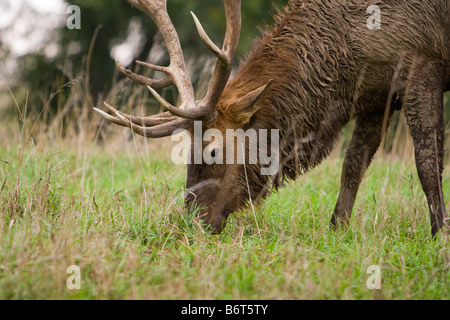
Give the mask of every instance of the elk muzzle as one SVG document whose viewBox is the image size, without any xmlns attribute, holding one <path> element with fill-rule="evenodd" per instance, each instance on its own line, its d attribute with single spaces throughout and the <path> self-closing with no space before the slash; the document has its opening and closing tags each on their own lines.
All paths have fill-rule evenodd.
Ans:
<svg viewBox="0 0 450 320">
<path fill-rule="evenodd" d="M 213 234 L 219 234 L 225 228 L 227 219 L 230 214 L 235 211 L 231 208 L 228 208 L 221 199 L 215 199 L 215 195 L 217 195 L 219 191 L 219 186 L 213 184 L 211 185 L 207 185 L 194 191 L 190 190 L 186 192 L 185 201 L 186 209 L 191 212 L 195 212 L 198 218 L 200 218 L 206 225 L 210 227 Z"/>
</svg>

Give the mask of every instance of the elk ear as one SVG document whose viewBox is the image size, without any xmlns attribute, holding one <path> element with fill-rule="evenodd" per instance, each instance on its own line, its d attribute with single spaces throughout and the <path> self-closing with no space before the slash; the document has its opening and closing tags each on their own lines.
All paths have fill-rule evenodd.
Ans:
<svg viewBox="0 0 450 320">
<path fill-rule="evenodd" d="M 264 100 L 272 84 L 272 80 L 270 80 L 268 84 L 254 90 L 239 98 L 231 107 L 232 115 L 235 122 L 244 124 L 249 122 L 250 118 L 262 107 L 262 103 Z"/>
</svg>

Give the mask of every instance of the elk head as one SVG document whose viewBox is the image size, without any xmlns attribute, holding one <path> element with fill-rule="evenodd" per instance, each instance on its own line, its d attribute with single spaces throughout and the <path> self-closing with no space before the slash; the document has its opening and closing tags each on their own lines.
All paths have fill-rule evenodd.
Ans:
<svg viewBox="0 0 450 320">
<path fill-rule="evenodd" d="M 202 134 L 211 128 L 220 131 L 225 138 L 227 130 L 248 128 L 251 118 L 261 107 L 269 87 L 269 82 L 238 96 L 231 90 L 226 90 L 232 67 L 232 63 L 240 35 L 241 23 L 241 0 L 223 0 L 227 19 L 225 39 L 221 50 L 210 40 L 196 16 L 192 13 L 193 18 L 201 39 L 217 59 L 211 81 L 204 99 L 196 102 L 192 84 L 187 73 L 179 38 L 167 12 L 166 0 L 127 0 L 132 4 L 151 17 L 159 29 L 167 46 L 170 59 L 170 66 L 164 67 L 138 61 L 140 65 L 165 73 L 166 77 L 162 79 L 152 79 L 138 75 L 124 68 L 116 61 L 119 70 L 130 79 L 147 87 L 160 104 L 169 111 L 164 113 L 147 117 L 138 117 L 125 114 L 105 103 L 112 115 L 95 108 L 95 110 L 108 120 L 118 125 L 130 127 L 137 134 L 150 138 L 158 138 L 172 135 L 178 129 L 188 129 L 191 133 L 191 160 L 188 165 L 186 188 L 186 205 L 189 209 L 194 205 L 200 207 L 199 216 L 217 233 L 221 231 L 229 214 L 243 207 L 250 199 L 264 193 L 264 186 L 249 188 L 248 176 L 254 174 L 244 163 L 208 164 L 204 157 L 215 158 L 218 153 L 225 153 L 230 144 L 234 145 L 235 141 L 217 140 L 207 146 L 203 145 L 200 153 L 204 156 L 200 162 L 194 161 L 194 122 L 202 122 Z M 175 107 L 160 96 L 155 90 L 167 87 L 175 84 L 179 92 L 182 106 Z M 244 154 L 249 154 L 247 143 Z"/>
</svg>

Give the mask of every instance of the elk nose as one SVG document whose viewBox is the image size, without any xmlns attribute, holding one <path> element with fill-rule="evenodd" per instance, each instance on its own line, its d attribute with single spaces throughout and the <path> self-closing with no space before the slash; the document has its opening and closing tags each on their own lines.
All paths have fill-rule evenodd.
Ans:
<svg viewBox="0 0 450 320">
<path fill-rule="evenodd" d="M 212 223 L 208 224 L 211 226 L 212 232 L 214 234 L 220 234 L 225 227 L 226 225 L 226 219 L 219 215 L 216 215 L 213 220 Z"/>
<path fill-rule="evenodd" d="M 203 219 L 204 223 L 208 226 L 213 234 L 220 234 L 225 227 L 226 225 L 226 218 L 222 215 L 218 213 L 212 208 L 211 208 L 204 211 L 200 214 L 200 218 Z"/>
</svg>

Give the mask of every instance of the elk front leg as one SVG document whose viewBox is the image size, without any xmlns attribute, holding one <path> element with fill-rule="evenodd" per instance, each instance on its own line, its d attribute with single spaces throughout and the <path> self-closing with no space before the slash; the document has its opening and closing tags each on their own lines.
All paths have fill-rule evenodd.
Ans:
<svg viewBox="0 0 450 320">
<path fill-rule="evenodd" d="M 331 221 L 331 225 L 333 229 L 338 227 L 347 225 L 350 219 L 355 200 L 361 181 L 375 154 L 381 142 L 383 134 L 382 131 L 387 128 L 392 113 L 390 110 L 387 119 L 382 112 L 375 114 L 369 114 L 362 117 L 357 117 L 352 139 L 346 154 L 343 166 L 341 178 L 341 188 L 335 209 Z M 388 123 L 383 124 L 384 120 Z"/>
<path fill-rule="evenodd" d="M 442 186 L 443 159 L 444 157 L 444 140 L 445 130 L 444 126 L 443 91 L 443 84 L 442 70 L 444 69 L 437 64 L 429 64 L 412 73 L 409 88 L 405 95 L 405 113 L 407 120 L 414 142 L 416 167 L 423 190 L 426 196 L 430 213 L 430 217 L 431 229 L 433 237 L 443 228 L 446 216 L 444 198 Z"/>
</svg>

